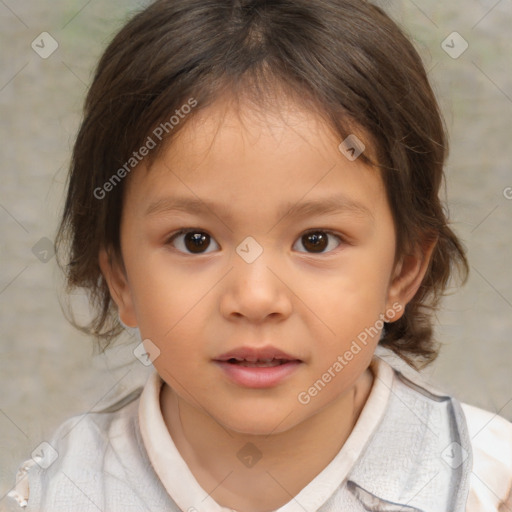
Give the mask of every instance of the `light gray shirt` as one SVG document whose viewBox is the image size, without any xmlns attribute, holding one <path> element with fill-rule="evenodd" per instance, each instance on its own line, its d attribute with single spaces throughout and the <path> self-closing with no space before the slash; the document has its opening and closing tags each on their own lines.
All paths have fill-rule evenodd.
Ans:
<svg viewBox="0 0 512 512">
<path fill-rule="evenodd" d="M 417 372 L 401 372 L 376 354 L 370 367 L 375 377 L 371 392 L 352 432 L 339 452 L 327 466 L 292 499 L 275 512 L 333 512 L 337 511 L 434 512 L 500 512 L 512 509 L 512 424 L 498 415 L 464 404 L 426 384 Z M 70 419 L 61 425 L 39 457 L 26 461 L 18 472 L 15 490 L 9 494 L 27 511 L 50 512 L 118 512 L 233 512 L 214 501 L 208 492 L 200 486 L 176 447 L 163 419 L 159 403 L 162 378 L 154 371 L 143 388 L 105 412 L 92 413 Z"/>
</svg>

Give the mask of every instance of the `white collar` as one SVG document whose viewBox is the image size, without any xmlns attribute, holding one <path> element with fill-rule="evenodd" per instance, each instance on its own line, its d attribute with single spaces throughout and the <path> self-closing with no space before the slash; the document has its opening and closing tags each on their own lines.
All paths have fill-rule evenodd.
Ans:
<svg viewBox="0 0 512 512">
<path fill-rule="evenodd" d="M 163 381 L 156 371 L 150 375 L 142 393 L 139 406 L 139 421 L 142 438 L 152 465 L 163 485 L 171 497 L 182 510 L 194 510 L 198 512 L 230 512 L 233 510 L 221 506 L 210 497 L 207 491 L 200 486 L 176 447 L 164 421 L 160 407 L 160 392 Z M 375 376 L 373 385 L 364 407 L 350 435 L 339 452 L 325 468 L 289 502 L 279 508 L 276 512 L 304 512 L 304 510 L 317 510 L 335 493 L 354 466 L 385 413 L 391 390 L 394 377 L 393 368 L 379 357 L 373 357 L 370 367 Z"/>
</svg>

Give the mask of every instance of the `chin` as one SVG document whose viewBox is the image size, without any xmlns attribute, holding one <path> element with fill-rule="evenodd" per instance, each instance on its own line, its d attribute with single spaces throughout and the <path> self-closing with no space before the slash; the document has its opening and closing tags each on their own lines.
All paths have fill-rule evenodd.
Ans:
<svg viewBox="0 0 512 512">
<path fill-rule="evenodd" d="M 260 410 L 256 415 L 254 411 L 243 413 L 239 412 L 233 417 L 229 417 L 223 416 L 222 421 L 219 421 L 224 427 L 238 434 L 243 435 L 266 436 L 278 434 L 285 432 L 294 427 L 299 422 L 294 420 L 293 415 L 288 412 L 282 412 L 266 413 Z"/>
</svg>

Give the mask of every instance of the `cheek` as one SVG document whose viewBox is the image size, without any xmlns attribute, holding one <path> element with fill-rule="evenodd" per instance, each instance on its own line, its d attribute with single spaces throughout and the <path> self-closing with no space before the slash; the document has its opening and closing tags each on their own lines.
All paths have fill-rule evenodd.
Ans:
<svg viewBox="0 0 512 512">
<path fill-rule="evenodd" d="M 395 249 L 395 241 L 394 232 L 391 228 L 392 224 L 387 224 L 377 230 L 378 235 L 373 242 L 372 247 L 362 253 L 358 259 L 357 263 L 359 271 L 359 281 L 362 289 L 362 293 L 366 295 L 365 300 L 370 304 L 376 304 L 379 309 L 385 306 L 388 289 L 391 280 L 394 267 Z"/>
<path fill-rule="evenodd" d="M 382 259 L 373 254 L 368 255 L 361 250 L 360 254 L 354 253 L 349 262 L 337 274 L 333 274 L 328 282 L 327 292 L 315 294 L 317 300 L 315 310 L 328 327 L 326 339 L 330 345 L 344 351 L 355 340 L 361 335 L 363 340 L 367 342 L 369 346 L 377 342 L 383 325 L 380 315 L 385 312 L 388 286 L 392 264 L 392 258 L 383 254 Z"/>
<path fill-rule="evenodd" d="M 212 314 L 211 294 L 215 292 L 214 285 L 219 281 L 217 273 L 195 271 L 188 271 L 179 265 L 171 265 L 169 257 L 162 251 L 156 251 L 151 255 L 148 250 L 147 257 L 132 262 L 132 268 L 126 268 L 128 272 L 132 271 L 131 285 L 135 312 L 141 336 L 152 340 L 162 353 L 158 361 L 166 361 L 163 368 L 177 368 L 185 367 L 193 371 L 194 366 L 201 360 L 200 354 L 205 351 L 201 345 Z M 158 370 L 158 364 L 155 360 L 155 365 Z"/>
<path fill-rule="evenodd" d="M 196 282 L 190 282 L 176 269 L 167 262 L 164 254 L 153 254 L 139 250 L 138 258 L 126 262 L 127 273 L 130 277 L 130 285 L 135 312 L 141 334 L 147 337 L 162 338 L 178 323 L 180 319 L 186 317 L 187 313 L 201 297 L 201 291 L 194 286 Z"/>
<path fill-rule="evenodd" d="M 369 250 L 365 247 L 360 250 L 355 249 L 345 263 L 340 266 L 340 270 L 333 281 L 339 300 L 349 308 L 354 307 L 370 310 L 379 309 L 385 302 L 385 298 L 393 266 L 393 255 L 382 249 Z"/>
</svg>

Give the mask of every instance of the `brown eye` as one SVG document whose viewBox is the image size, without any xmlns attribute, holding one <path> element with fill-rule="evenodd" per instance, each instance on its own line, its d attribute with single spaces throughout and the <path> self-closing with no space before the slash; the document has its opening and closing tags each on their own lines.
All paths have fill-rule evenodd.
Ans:
<svg viewBox="0 0 512 512">
<path fill-rule="evenodd" d="M 300 241 L 304 248 L 306 248 L 307 252 L 318 253 L 323 253 L 328 246 L 329 248 L 329 237 L 334 237 L 341 241 L 340 237 L 326 231 L 318 230 L 316 231 L 311 231 L 303 235 L 300 239 Z"/>
<path fill-rule="evenodd" d="M 210 241 L 209 243 L 210 236 L 202 233 L 187 233 L 184 240 L 185 246 L 192 252 L 202 252 L 203 250 L 208 248 Z"/>
<path fill-rule="evenodd" d="M 174 246 L 182 252 L 194 254 L 200 254 L 205 253 L 210 246 L 213 240 L 208 233 L 198 230 L 191 230 L 185 231 L 183 230 L 172 236 L 168 243 Z"/>
</svg>

